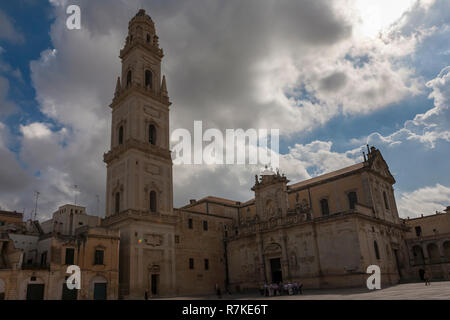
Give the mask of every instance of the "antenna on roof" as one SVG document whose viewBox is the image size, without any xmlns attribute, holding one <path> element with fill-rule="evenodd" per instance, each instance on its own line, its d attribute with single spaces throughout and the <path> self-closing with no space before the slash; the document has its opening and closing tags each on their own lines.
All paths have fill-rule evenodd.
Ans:
<svg viewBox="0 0 450 320">
<path fill-rule="evenodd" d="M 99 215 L 99 203 L 100 201 L 99 196 L 100 195 L 96 194 L 96 200 L 97 204 L 96 202 L 97 206 L 96 209 L 98 217 Z"/>
<path fill-rule="evenodd" d="M 34 220 L 36 220 L 37 214 L 37 210 L 38 200 L 40 193 L 41 192 L 35 191 L 35 198 L 36 196 L 35 203 L 34 218 Z"/>
<path fill-rule="evenodd" d="M 76 207 L 77 204 L 77 191 L 76 191 L 78 187 L 78 185 L 74 185 L 75 193 L 74 191 L 75 197 L 74 203 Z"/>
</svg>

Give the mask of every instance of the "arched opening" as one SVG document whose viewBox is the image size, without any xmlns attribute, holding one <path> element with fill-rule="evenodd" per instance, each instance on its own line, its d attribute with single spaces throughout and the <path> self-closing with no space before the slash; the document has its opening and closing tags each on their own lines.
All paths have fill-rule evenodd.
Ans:
<svg viewBox="0 0 450 320">
<path fill-rule="evenodd" d="M 446 241 L 443 245 L 444 251 L 444 255 L 449 262 L 450 260 L 450 241 Z"/>
<path fill-rule="evenodd" d="M 427 246 L 427 250 L 429 258 L 431 263 L 439 263 L 440 261 L 440 256 L 438 248 L 436 244 L 432 243 Z"/>
<path fill-rule="evenodd" d="M 123 144 L 123 137 L 124 133 L 123 126 L 120 126 L 119 131 L 118 137 L 118 141 L 119 145 Z"/>
<path fill-rule="evenodd" d="M 380 260 L 380 255 L 378 245 L 376 241 L 374 241 L 374 247 L 375 255 L 377 260 Z"/>
<path fill-rule="evenodd" d="M 355 209 L 355 205 L 357 202 L 357 196 L 356 192 L 349 192 L 348 194 L 349 208 L 351 209 Z"/>
<path fill-rule="evenodd" d="M 414 263 L 415 265 L 419 265 L 424 263 L 424 256 L 422 247 L 418 245 L 415 245 L 413 248 Z"/>
<path fill-rule="evenodd" d="M 147 34 L 146 39 L 147 43 L 150 43 L 151 42 L 151 38 L 149 34 Z"/>
<path fill-rule="evenodd" d="M 115 212 L 116 214 L 120 212 L 120 192 L 116 192 L 115 197 Z"/>
<path fill-rule="evenodd" d="M 383 192 L 383 197 L 386 210 L 387 209 L 389 209 L 389 206 L 386 192 L 384 190 Z"/>
<path fill-rule="evenodd" d="M 150 194 L 150 211 L 154 213 L 155 212 L 157 211 L 157 195 L 155 191 L 151 191 Z"/>
<path fill-rule="evenodd" d="M 150 88 L 151 90 L 152 86 L 152 72 L 150 70 L 146 70 L 145 73 L 145 86 L 146 88 Z"/>
<path fill-rule="evenodd" d="M 153 124 L 149 125 L 149 143 L 153 145 L 156 145 L 157 133 L 156 128 Z"/>
<path fill-rule="evenodd" d="M 130 69 L 127 73 L 127 83 L 126 81 L 127 87 L 131 86 L 132 82 L 132 72 Z"/>
<path fill-rule="evenodd" d="M 5 300 L 6 296 L 5 298 L 6 292 L 6 285 L 4 280 L 0 279 L 0 300 Z"/>
</svg>

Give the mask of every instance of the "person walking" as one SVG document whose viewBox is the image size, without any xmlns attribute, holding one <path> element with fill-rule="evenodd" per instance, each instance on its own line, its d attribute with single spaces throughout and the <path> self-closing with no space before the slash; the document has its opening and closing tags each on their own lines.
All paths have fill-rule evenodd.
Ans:
<svg viewBox="0 0 450 320">
<path fill-rule="evenodd" d="M 221 290 L 219 285 L 218 284 L 217 282 L 215 286 L 216 292 L 218 299 L 221 299 Z"/>
<path fill-rule="evenodd" d="M 425 270 L 421 268 L 420 270 L 419 268 L 419 274 L 420 280 L 425 281 L 424 274 L 425 276 Z"/>
<path fill-rule="evenodd" d="M 427 285 L 431 285 L 429 279 L 430 281 L 430 276 L 428 270 L 425 270 L 424 273 L 424 279 L 426 287 Z"/>
</svg>

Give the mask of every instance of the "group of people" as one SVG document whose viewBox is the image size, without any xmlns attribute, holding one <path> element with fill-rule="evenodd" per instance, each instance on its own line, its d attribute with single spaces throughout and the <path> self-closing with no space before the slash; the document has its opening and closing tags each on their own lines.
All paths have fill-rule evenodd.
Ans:
<svg viewBox="0 0 450 320">
<path fill-rule="evenodd" d="M 260 289 L 261 295 L 266 296 L 288 295 L 293 295 L 302 294 L 302 290 L 303 284 L 298 284 L 294 282 L 294 283 L 288 282 L 290 283 L 273 283 L 269 284 L 265 283 Z"/>
</svg>

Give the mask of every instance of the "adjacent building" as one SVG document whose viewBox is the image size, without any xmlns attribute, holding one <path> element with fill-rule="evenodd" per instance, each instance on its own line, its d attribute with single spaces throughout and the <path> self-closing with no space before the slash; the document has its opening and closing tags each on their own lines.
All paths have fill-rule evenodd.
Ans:
<svg viewBox="0 0 450 320">
<path fill-rule="evenodd" d="M 411 270 L 410 279 L 420 280 L 420 274 L 419 270 L 427 270 L 433 280 L 450 280 L 450 207 L 448 207 L 442 212 L 437 212 L 433 215 L 423 216 L 405 220 L 406 225 L 410 227 L 409 231 L 405 235 L 406 241 L 408 248 L 408 253 Z"/>
<path fill-rule="evenodd" d="M 53 215 L 53 219 L 42 225 L 48 229 L 43 230 L 38 222 L 29 220 L 25 223 L 17 220 L 0 227 L 0 299 L 17 300 L 53 300 L 118 299 L 118 275 L 119 233 L 99 226 L 100 218 L 86 215 L 85 208 L 67 205 L 62 207 Z M 81 290 L 69 290 L 65 282 L 68 277 L 67 268 L 71 265 L 76 265 L 80 267 L 81 273 Z M 12 213 L 0 213 L 0 220 L 7 218 Z"/>
</svg>

